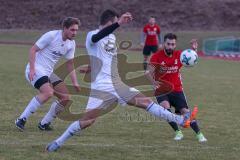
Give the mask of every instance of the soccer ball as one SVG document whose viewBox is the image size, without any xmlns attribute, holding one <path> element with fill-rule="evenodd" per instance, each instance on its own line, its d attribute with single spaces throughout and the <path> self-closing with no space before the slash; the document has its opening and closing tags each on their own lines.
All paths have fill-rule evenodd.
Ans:
<svg viewBox="0 0 240 160">
<path fill-rule="evenodd" d="M 196 52 L 194 50 L 190 49 L 187 49 L 183 51 L 182 52 L 180 56 L 180 60 L 183 65 L 183 66 L 188 67 L 192 67 L 197 64 L 198 60 L 198 56 Z"/>
</svg>

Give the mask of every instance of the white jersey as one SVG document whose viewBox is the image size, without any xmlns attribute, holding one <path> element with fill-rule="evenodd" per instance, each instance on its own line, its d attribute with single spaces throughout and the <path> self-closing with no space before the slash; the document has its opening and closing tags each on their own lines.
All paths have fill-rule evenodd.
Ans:
<svg viewBox="0 0 240 160">
<path fill-rule="evenodd" d="M 40 48 L 40 49 L 36 54 L 35 65 L 36 71 L 38 67 L 41 71 L 43 75 L 44 73 L 46 76 L 50 76 L 50 75 L 53 71 L 55 65 L 59 60 L 59 59 L 63 57 L 68 60 L 74 58 L 75 46 L 75 41 L 73 40 L 69 40 L 63 41 L 62 36 L 62 30 L 53 30 L 55 31 L 50 31 L 41 36 L 41 38 L 34 44 Z M 29 67 L 29 63 L 27 67 L 28 69 Z"/>
<path fill-rule="evenodd" d="M 127 102 L 140 93 L 139 91 L 124 84 L 121 80 L 118 71 L 117 51 L 116 38 L 114 34 L 110 34 L 102 39 L 95 43 L 92 42 L 92 36 L 98 33 L 99 29 L 92 31 L 87 34 L 86 45 L 87 50 L 90 57 L 91 69 L 91 76 L 92 80 L 91 87 L 91 92 L 86 108 L 88 110 L 104 107 L 108 107 L 112 104 L 118 100 L 121 105 L 125 105 Z"/>
<path fill-rule="evenodd" d="M 100 31 L 99 30 L 98 28 L 97 30 L 91 31 L 87 34 L 86 43 L 86 48 L 91 60 L 91 66 L 92 88 L 95 88 L 100 85 L 106 85 L 114 83 L 113 81 L 118 80 L 119 80 L 119 76 L 117 68 L 117 53 L 116 38 L 114 34 L 110 34 L 102 39 L 95 43 L 92 42 L 92 36 Z"/>
</svg>

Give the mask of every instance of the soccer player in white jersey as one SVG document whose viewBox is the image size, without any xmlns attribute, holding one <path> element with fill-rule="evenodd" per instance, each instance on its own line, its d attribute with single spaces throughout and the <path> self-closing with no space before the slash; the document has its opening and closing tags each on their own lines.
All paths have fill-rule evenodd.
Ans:
<svg viewBox="0 0 240 160">
<path fill-rule="evenodd" d="M 46 150 L 49 152 L 55 151 L 62 146 L 64 142 L 75 134 L 86 128 L 93 124 L 97 116 L 96 109 L 105 109 L 117 101 L 121 104 L 127 104 L 141 108 L 145 110 L 156 117 L 164 119 L 168 121 L 173 121 L 180 125 L 184 127 L 189 127 L 190 121 L 194 119 L 197 112 L 197 108 L 183 116 L 180 116 L 173 114 L 159 105 L 155 103 L 149 98 L 145 96 L 137 90 L 128 86 L 122 82 L 118 74 L 117 67 L 117 59 L 116 36 L 111 33 L 123 24 L 128 23 L 132 20 L 132 15 L 128 12 L 122 15 L 118 19 L 118 15 L 114 11 L 110 10 L 107 10 L 102 13 L 100 20 L 100 28 L 90 32 L 87 35 L 86 42 L 86 46 L 89 56 L 90 54 L 91 74 L 92 81 L 91 86 L 91 93 L 87 105 L 85 114 L 80 120 L 73 122 L 61 136 L 46 146 Z M 98 90 L 109 93 L 110 94 L 103 95 L 93 91 Z M 93 117 L 95 113 L 96 117 Z"/>
<path fill-rule="evenodd" d="M 42 120 L 38 123 L 38 128 L 42 130 L 51 130 L 50 124 L 52 120 L 56 117 L 55 109 L 58 105 L 63 106 L 67 104 L 63 104 L 69 100 L 69 97 L 67 88 L 63 81 L 56 75 L 53 72 L 54 67 L 57 62 L 63 57 L 67 60 L 67 70 L 69 71 L 72 82 L 76 90 L 80 90 L 80 86 L 79 86 L 74 68 L 73 60 L 75 51 L 75 47 L 76 45 L 73 39 L 76 36 L 80 23 L 79 19 L 72 17 L 68 17 L 63 20 L 62 25 L 62 30 L 56 30 L 50 31 L 42 35 L 40 39 L 31 47 L 29 54 L 29 62 L 26 67 L 25 74 L 27 80 L 34 88 L 38 89 L 39 93 L 35 96 L 31 100 L 20 117 L 16 119 L 15 124 L 20 131 L 24 131 L 24 126 L 29 117 L 41 106 L 46 102 L 54 95 L 59 99 L 54 101 L 51 106 L 49 111 Z"/>
</svg>

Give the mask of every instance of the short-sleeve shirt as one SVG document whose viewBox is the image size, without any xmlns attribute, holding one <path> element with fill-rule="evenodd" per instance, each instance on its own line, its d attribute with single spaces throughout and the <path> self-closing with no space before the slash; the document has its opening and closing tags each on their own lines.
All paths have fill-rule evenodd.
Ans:
<svg viewBox="0 0 240 160">
<path fill-rule="evenodd" d="M 155 69 L 154 76 L 155 80 L 159 81 L 163 80 L 169 82 L 173 87 L 173 91 L 178 92 L 183 90 L 182 85 L 181 75 L 180 70 L 182 66 L 181 62 L 180 61 L 180 57 L 181 51 L 179 50 L 174 51 L 172 57 L 170 57 L 166 55 L 164 50 L 160 50 L 151 56 L 150 63 L 151 65 L 155 66 L 156 71 Z"/>
<path fill-rule="evenodd" d="M 158 36 L 160 33 L 160 27 L 157 25 L 156 24 L 152 26 L 149 24 L 148 24 L 144 26 L 143 31 L 146 35 L 145 45 L 150 46 L 154 46 L 158 45 L 159 41 L 158 43 Z"/>
<path fill-rule="evenodd" d="M 53 30 L 55 31 L 50 31 L 44 34 L 39 38 L 35 44 L 35 45 L 39 47 L 40 49 L 36 54 L 35 64 L 35 68 L 38 67 L 48 76 L 52 73 L 55 65 L 59 60 L 60 59 L 63 57 L 68 60 L 69 60 L 74 58 L 75 46 L 75 41 L 66 39 L 68 40 L 63 41 L 62 34 L 62 30 Z"/>
</svg>

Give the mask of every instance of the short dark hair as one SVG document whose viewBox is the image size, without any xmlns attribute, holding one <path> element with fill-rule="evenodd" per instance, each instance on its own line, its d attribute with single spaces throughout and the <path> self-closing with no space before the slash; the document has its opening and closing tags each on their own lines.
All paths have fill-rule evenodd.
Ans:
<svg viewBox="0 0 240 160">
<path fill-rule="evenodd" d="M 164 41 L 166 41 L 168 39 L 173 40 L 173 39 L 177 40 L 177 36 L 175 34 L 171 33 L 167 33 L 164 37 Z"/>
<path fill-rule="evenodd" d="M 101 14 L 100 21 L 100 25 L 104 25 L 109 21 L 113 21 L 115 17 L 119 17 L 119 16 L 115 11 L 108 9 L 106 10 Z"/>
<path fill-rule="evenodd" d="M 65 28 L 65 27 L 68 28 L 73 25 L 76 24 L 79 26 L 81 25 L 80 20 L 78 18 L 72 17 L 67 17 L 63 19 L 62 23 L 62 27 Z"/>
</svg>

